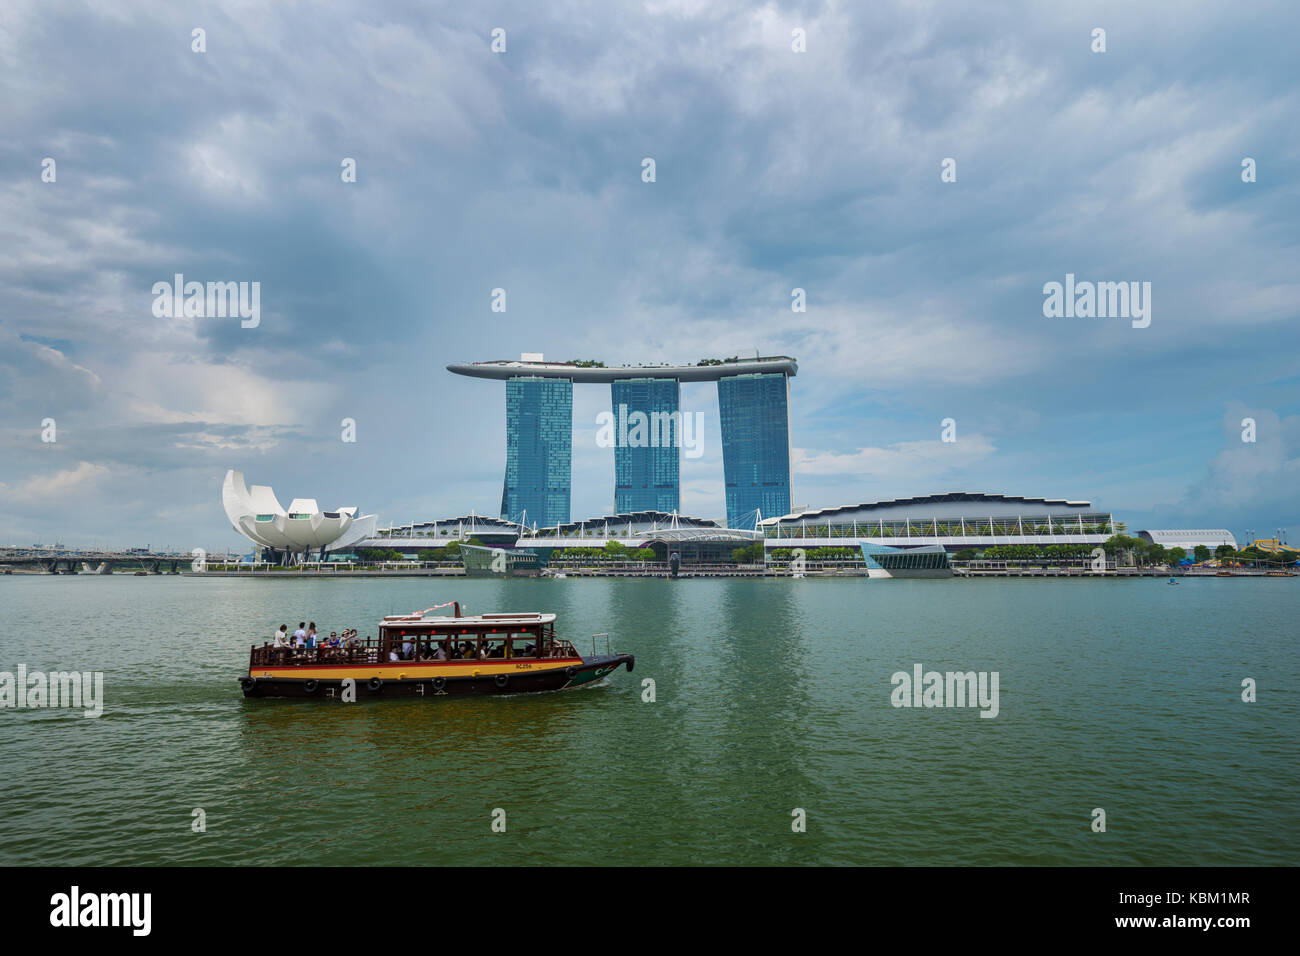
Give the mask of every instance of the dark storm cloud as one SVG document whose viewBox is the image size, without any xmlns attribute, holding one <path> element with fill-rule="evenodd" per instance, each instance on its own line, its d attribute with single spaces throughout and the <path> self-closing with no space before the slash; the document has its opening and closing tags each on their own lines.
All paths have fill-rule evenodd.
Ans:
<svg viewBox="0 0 1300 956">
<path fill-rule="evenodd" d="M 1236 400 L 1288 420 L 1296 414 L 1294 270 L 1300 165 L 1291 61 L 1297 14 L 1289 5 L 1013 4 L 992 10 L 913 5 L 666 3 L 639 4 L 121 5 L 12 3 L 0 20 L 0 65 L 9 95 L 0 100 L 0 345 L 1 483 L 12 490 L 60 473 L 68 526 L 112 535 L 166 505 L 214 535 L 224 527 L 212 486 L 227 466 L 297 493 L 407 511 L 491 513 L 500 497 L 501 389 L 446 375 L 446 362 L 539 352 L 617 362 L 688 361 L 749 348 L 798 354 L 793 438 L 807 469 L 796 475 L 796 498 L 822 504 L 965 485 L 1012 493 L 1117 497 L 1107 505 L 1209 521 L 1225 405 Z M 1152 328 L 1042 317 L 1042 285 L 1065 276 L 1154 283 Z M 156 319 L 150 288 L 180 272 L 189 280 L 259 281 L 262 322 Z M 603 510 L 610 469 L 593 461 L 575 480 L 575 516 Z M 932 455 L 940 417 L 958 412 L 970 445 L 953 460 Z M 716 448 L 683 481 L 716 491 Z M 35 502 L 0 514 L 0 526 L 26 533 Z M 61 421 L 58 450 L 34 444 L 46 414 Z M 1164 466 L 1138 481 L 1126 456 L 1137 450 Z M 1063 435 L 1090 452 L 1086 475 L 1060 448 Z M 722 502 L 710 491 L 683 504 L 716 515 Z M 95 486 L 120 505 L 108 512 L 77 491 Z M 790 289 L 807 289 L 809 313 L 790 313 Z M 58 183 L 40 183 L 40 160 L 57 158 Z M 942 158 L 957 158 L 958 183 L 939 182 Z M 358 421 L 357 445 L 338 440 L 343 417 Z M 1258 160 L 1259 182 L 1240 182 L 1242 157 Z M 490 53 L 489 32 L 507 29 L 508 53 Z M 1298 456 L 1292 435 L 1275 454 L 1279 469 Z M 1091 29 L 1107 28 L 1107 53 L 1090 52 Z M 357 159 L 358 182 L 340 183 L 342 158 Z M 505 315 L 487 309 L 495 287 L 510 295 Z M 792 28 L 806 28 L 808 53 L 790 51 Z M 190 30 L 206 29 L 207 53 L 190 52 Z M 640 182 L 642 157 L 656 159 L 657 182 Z M 462 459 L 454 479 L 442 465 L 449 447 Z M 607 403 L 603 394 L 574 404 L 584 414 Z M 374 467 L 400 449 L 405 468 Z M 1171 401 L 1184 425 L 1166 427 Z"/>
</svg>

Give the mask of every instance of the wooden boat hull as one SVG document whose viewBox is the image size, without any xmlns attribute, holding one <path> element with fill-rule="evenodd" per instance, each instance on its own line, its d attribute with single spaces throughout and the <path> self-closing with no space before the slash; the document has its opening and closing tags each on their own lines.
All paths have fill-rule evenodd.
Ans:
<svg viewBox="0 0 1300 956">
<path fill-rule="evenodd" d="M 397 662 L 378 665 L 332 665 L 252 668 L 240 681 L 245 697 L 342 699 L 345 682 L 351 680 L 357 701 L 364 698 L 457 696 L 528 693 L 569 689 L 599 680 L 622 665 L 632 671 L 635 657 L 626 653 L 586 658 L 530 661 L 499 660 L 435 662 Z"/>
</svg>

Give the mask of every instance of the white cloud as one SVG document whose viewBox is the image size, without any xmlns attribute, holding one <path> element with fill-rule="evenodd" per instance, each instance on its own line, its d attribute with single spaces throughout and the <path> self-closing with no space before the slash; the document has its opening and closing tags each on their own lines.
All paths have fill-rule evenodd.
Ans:
<svg viewBox="0 0 1300 956">
<path fill-rule="evenodd" d="M 1187 509 L 1238 513 L 1251 507 L 1271 509 L 1283 506 L 1286 510 L 1277 514 L 1277 520 L 1286 523 L 1292 521 L 1296 483 L 1300 475 L 1300 416 L 1283 418 L 1272 410 L 1251 408 L 1235 402 L 1223 417 L 1224 447 L 1208 463 L 1206 476 L 1190 490 L 1182 506 Z M 1241 421 L 1252 417 L 1255 422 L 1255 442 L 1243 442 Z"/>
<path fill-rule="evenodd" d="M 92 371 L 69 360 L 63 352 L 51 347 L 39 344 L 34 347 L 37 357 L 47 364 L 57 369 L 71 371 L 82 375 L 87 383 L 97 389 L 102 383 L 100 377 Z"/>
<path fill-rule="evenodd" d="M 927 477 L 934 478 L 980 461 L 995 453 L 996 447 L 981 435 L 969 435 L 949 444 L 938 440 L 902 442 L 883 447 L 867 447 L 851 452 L 793 450 L 795 473 L 807 475 L 856 475 L 865 479 L 880 478 L 905 479 L 910 485 Z"/>
<path fill-rule="evenodd" d="M 35 476 L 12 486 L 0 483 L 0 496 L 21 504 L 39 504 L 56 502 L 83 495 L 109 475 L 110 468 L 81 460 L 75 468 L 61 471 L 48 475 Z"/>
</svg>

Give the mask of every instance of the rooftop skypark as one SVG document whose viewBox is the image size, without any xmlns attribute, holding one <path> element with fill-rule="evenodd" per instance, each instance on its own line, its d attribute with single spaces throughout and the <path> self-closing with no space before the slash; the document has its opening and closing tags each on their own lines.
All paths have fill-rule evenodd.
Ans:
<svg viewBox="0 0 1300 956">
<path fill-rule="evenodd" d="M 605 383 L 632 378 L 665 378 L 685 382 L 717 381 L 721 378 L 738 375 L 772 373 L 793 376 L 797 374 L 797 360 L 787 356 L 768 356 L 751 359 L 733 358 L 722 359 L 706 358 L 693 365 L 647 364 L 616 366 L 607 366 L 596 360 L 574 360 L 566 362 L 549 362 L 535 359 L 497 360 L 469 363 L 454 363 L 447 366 L 448 370 L 458 375 L 501 380 L 522 376 L 531 376 L 568 379 L 576 383 Z"/>
</svg>

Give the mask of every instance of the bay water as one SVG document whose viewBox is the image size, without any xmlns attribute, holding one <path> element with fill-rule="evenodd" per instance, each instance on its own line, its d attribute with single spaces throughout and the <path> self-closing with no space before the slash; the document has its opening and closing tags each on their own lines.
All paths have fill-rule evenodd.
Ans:
<svg viewBox="0 0 1300 956">
<path fill-rule="evenodd" d="M 0 671 L 102 671 L 105 711 L 96 719 L 69 709 L 0 709 L 0 864 L 106 865 L 199 864 L 985 864 L 1101 865 L 1294 864 L 1300 861 L 1300 672 L 1295 633 L 1300 579 L 1067 580 L 663 579 L 267 579 L 16 575 L 0 578 Z M 409 612 L 453 599 L 471 613 L 538 610 L 558 613 L 557 631 L 588 654 L 598 631 L 637 662 L 591 688 L 538 695 L 342 702 L 245 700 L 238 686 L 252 643 L 268 640 L 277 625 L 313 619 L 325 634 L 355 626 L 365 637 L 384 614 Z M 998 673 L 998 716 L 982 718 L 978 707 L 895 707 L 893 674 L 924 670 Z M 1258 686 L 1255 703 L 1241 700 L 1247 678 Z M 1106 832 L 1092 829 L 1097 807 L 1105 811 Z"/>
</svg>

